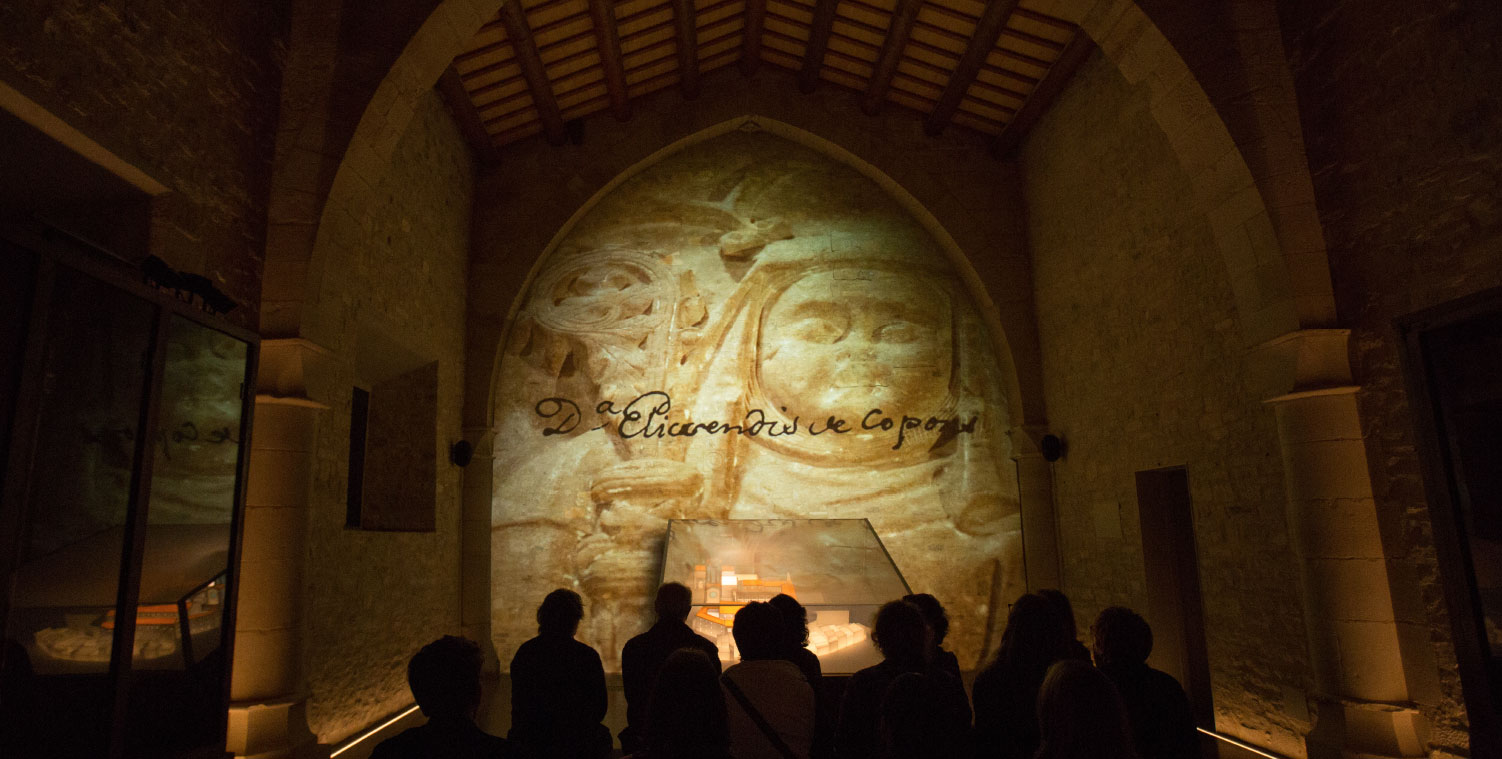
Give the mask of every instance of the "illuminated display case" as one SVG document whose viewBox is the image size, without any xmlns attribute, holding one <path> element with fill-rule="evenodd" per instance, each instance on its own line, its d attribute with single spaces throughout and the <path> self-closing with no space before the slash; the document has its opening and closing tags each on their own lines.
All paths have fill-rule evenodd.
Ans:
<svg viewBox="0 0 1502 759">
<path fill-rule="evenodd" d="M 882 660 L 869 635 L 879 606 L 910 593 L 909 587 L 867 519 L 773 519 L 769 520 L 670 520 L 662 569 L 662 582 L 680 582 L 692 590 L 694 603 L 688 624 L 718 645 L 722 664 L 731 664 L 739 659 L 731 632 L 735 613 L 750 601 L 764 601 L 781 592 L 793 596 L 808 609 L 809 647 L 819 657 L 824 674 L 849 674 Z"/>
<path fill-rule="evenodd" d="M 25 565 L 17 574 L 11 625 L 12 635 L 25 647 L 33 672 L 41 676 L 107 672 L 118 622 L 112 576 L 118 572 L 123 529 L 113 527 Z M 148 543 L 175 546 L 173 553 L 154 556 L 143 565 L 132 652 L 133 669 L 187 669 L 213 655 L 221 644 L 228 562 L 228 525 L 152 525 L 148 527 Z"/>
</svg>

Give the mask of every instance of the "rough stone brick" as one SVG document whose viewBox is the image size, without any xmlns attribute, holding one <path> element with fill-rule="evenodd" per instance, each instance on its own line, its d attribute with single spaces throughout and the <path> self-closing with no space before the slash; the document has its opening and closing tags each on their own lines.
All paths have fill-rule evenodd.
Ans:
<svg viewBox="0 0 1502 759">
<path fill-rule="evenodd" d="M 1148 600 L 1134 479 L 1137 471 L 1180 465 L 1187 468 L 1193 506 L 1218 727 L 1268 747 L 1298 747 L 1308 726 L 1306 715 L 1286 708 L 1285 688 L 1305 689 L 1310 676 L 1302 611 L 1295 593 L 1300 576 L 1290 547 L 1276 419 L 1245 379 L 1247 359 L 1225 254 L 1219 249 L 1209 214 L 1199 210 L 1191 180 L 1151 112 L 1143 83 L 1128 84 L 1107 59 L 1093 55 L 1024 147 L 1023 162 L 1049 428 L 1069 441 L 1069 456 L 1053 466 L 1065 584 L 1083 625 L 1107 604 L 1146 608 Z"/>
</svg>

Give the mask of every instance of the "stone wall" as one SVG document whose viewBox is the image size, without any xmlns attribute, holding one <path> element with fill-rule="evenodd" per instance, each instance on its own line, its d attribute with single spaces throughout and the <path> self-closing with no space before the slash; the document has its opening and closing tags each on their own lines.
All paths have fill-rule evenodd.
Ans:
<svg viewBox="0 0 1502 759">
<path fill-rule="evenodd" d="M 1424 591 L 1409 621 L 1427 626 L 1440 672 L 1439 692 L 1421 706 L 1435 727 L 1434 746 L 1464 753 L 1467 726 L 1413 434 L 1413 422 L 1403 383 L 1394 318 L 1502 284 L 1502 134 L 1497 107 L 1502 73 L 1502 8 L 1483 0 L 1442 3 L 1418 15 L 1412 6 L 1390 0 L 1352 2 L 1299 0 L 1278 3 L 1299 104 L 1342 326 L 1352 327 L 1352 365 L 1362 389 L 1358 397 L 1374 489 L 1395 571 L 1415 577 Z"/>
<path fill-rule="evenodd" d="M 1067 441 L 1067 455 L 1054 469 L 1065 592 L 1072 596 L 1082 629 L 1104 606 L 1120 604 L 1146 610 L 1148 603 L 1134 473 L 1172 466 L 1186 466 L 1192 498 L 1217 729 L 1291 756 L 1302 756 L 1308 717 L 1304 691 L 1309 676 L 1297 565 L 1290 544 L 1276 425 L 1263 394 L 1246 379 L 1244 339 L 1227 270 L 1212 226 L 1167 138 L 1153 119 L 1147 87 L 1128 85 L 1115 66 L 1094 53 L 1027 142 L 1022 155 L 1049 427 Z"/>
<path fill-rule="evenodd" d="M 241 305 L 230 317 L 239 324 L 256 327 L 260 295 L 271 143 L 276 117 L 287 14 L 285 2 L 204 4 L 157 0 L 95 3 L 81 0 L 22 0 L 0 4 L 0 78 L 173 191 L 154 203 L 150 245 L 152 252 L 176 268 L 205 275 Z"/>
<path fill-rule="evenodd" d="M 331 352 L 309 387 L 313 396 L 330 405 L 319 420 L 309 520 L 305 655 L 310 691 L 308 721 L 322 743 L 335 743 L 411 702 L 405 681 L 405 663 L 417 649 L 438 636 L 458 632 L 460 470 L 448 462 L 447 445 L 460 437 L 466 280 L 473 176 L 471 156 L 437 94 L 428 95 L 407 130 L 375 195 L 379 201 L 361 210 L 358 236 L 331 247 L 330 271 L 320 301 L 339 328 L 332 333 Z M 435 532 L 369 531 L 345 528 L 350 406 L 357 365 L 371 359 L 371 351 L 399 352 L 438 363 L 436 447 L 428 454 L 438 459 Z"/>
</svg>

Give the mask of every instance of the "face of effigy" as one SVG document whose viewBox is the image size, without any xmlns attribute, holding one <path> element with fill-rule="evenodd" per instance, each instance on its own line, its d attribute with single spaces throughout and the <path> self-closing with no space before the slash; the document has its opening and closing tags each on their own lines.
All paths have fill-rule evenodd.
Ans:
<svg viewBox="0 0 1502 759">
<path fill-rule="evenodd" d="M 952 348 L 950 306 L 939 290 L 918 278 L 888 271 L 837 269 L 808 275 L 786 289 L 764 314 L 758 349 L 760 383 L 767 402 L 789 418 L 800 416 L 806 421 L 834 415 L 855 424 L 874 407 L 890 413 L 930 414 L 938 411 L 950 394 Z"/>
</svg>

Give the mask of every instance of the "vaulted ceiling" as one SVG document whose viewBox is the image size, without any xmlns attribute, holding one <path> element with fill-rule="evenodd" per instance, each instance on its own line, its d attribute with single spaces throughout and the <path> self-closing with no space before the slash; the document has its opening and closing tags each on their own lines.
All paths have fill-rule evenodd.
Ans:
<svg viewBox="0 0 1502 759">
<path fill-rule="evenodd" d="M 954 127 L 995 136 L 995 153 L 1010 153 L 1088 52 L 1091 44 L 1074 24 L 1046 12 L 1046 0 L 628 0 L 512 0 L 482 28 L 446 72 L 439 86 L 457 111 L 462 126 L 483 157 L 492 158 L 501 146 L 541 133 L 553 145 L 570 139 L 570 122 L 608 109 L 618 120 L 630 120 L 634 99 L 676 85 L 687 99 L 697 97 L 705 73 L 737 63 L 748 76 L 762 63 L 793 70 L 804 93 L 829 84 L 857 92 L 864 112 L 873 115 L 886 106 L 922 112 L 929 135 Z"/>
</svg>

